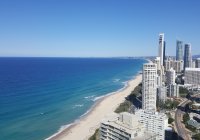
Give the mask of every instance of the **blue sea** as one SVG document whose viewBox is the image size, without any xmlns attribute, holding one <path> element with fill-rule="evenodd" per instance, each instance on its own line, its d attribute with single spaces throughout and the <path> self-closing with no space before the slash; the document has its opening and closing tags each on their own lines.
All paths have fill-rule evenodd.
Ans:
<svg viewBox="0 0 200 140">
<path fill-rule="evenodd" d="M 143 59 L 107 58 L 0 58 L 0 140 L 41 140 L 49 137 L 70 124 L 80 119 L 95 103 L 95 101 L 101 97 L 118 90 L 124 87 L 127 81 L 133 78 L 142 69 L 142 64 L 147 61 Z"/>
</svg>

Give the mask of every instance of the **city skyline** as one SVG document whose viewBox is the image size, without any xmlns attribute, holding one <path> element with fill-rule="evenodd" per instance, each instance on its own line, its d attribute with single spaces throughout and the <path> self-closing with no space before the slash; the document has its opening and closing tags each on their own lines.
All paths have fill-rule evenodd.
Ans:
<svg viewBox="0 0 200 140">
<path fill-rule="evenodd" d="M 122 1 L 75 1 L 71 2 L 59 1 L 25 1 L 4 1 L 0 2 L 0 16 L 1 20 L 0 25 L 0 56 L 20 56 L 53 57 L 109 57 L 132 56 L 156 56 L 157 54 L 158 42 L 157 41 L 159 33 L 165 33 L 166 49 L 166 56 L 171 55 L 175 56 L 176 44 L 176 40 L 181 40 L 184 44 L 191 43 L 192 47 L 192 54 L 195 55 L 200 53 L 198 49 L 200 45 L 199 38 L 200 31 L 197 29 L 200 22 L 198 15 L 200 12 L 198 6 L 200 2 L 196 1 L 173 1 L 171 0 L 166 2 L 156 1 Z"/>
</svg>

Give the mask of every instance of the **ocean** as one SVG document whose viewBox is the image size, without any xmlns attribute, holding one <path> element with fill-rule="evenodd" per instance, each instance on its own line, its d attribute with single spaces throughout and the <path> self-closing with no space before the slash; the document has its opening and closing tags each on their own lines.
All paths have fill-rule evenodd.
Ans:
<svg viewBox="0 0 200 140">
<path fill-rule="evenodd" d="M 79 120 L 84 115 L 88 112 L 98 99 L 106 95 L 121 89 L 126 85 L 126 82 L 136 76 L 142 68 L 142 64 L 148 61 L 142 59 L 108 58 L 0 58 L 0 140 L 41 140 L 45 139 L 67 127 L 74 122 Z"/>
</svg>

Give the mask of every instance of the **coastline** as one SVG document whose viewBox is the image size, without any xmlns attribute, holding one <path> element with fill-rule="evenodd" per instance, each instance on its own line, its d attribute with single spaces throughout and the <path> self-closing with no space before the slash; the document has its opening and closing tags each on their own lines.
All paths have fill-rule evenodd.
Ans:
<svg viewBox="0 0 200 140">
<path fill-rule="evenodd" d="M 67 140 L 71 139 L 76 140 L 82 140 L 80 139 L 86 140 L 89 138 L 100 125 L 101 120 L 107 115 L 115 110 L 118 106 L 118 105 L 124 101 L 126 96 L 128 96 L 131 92 L 142 80 L 142 76 L 143 75 L 139 74 L 132 79 L 128 81 L 127 80 L 127 85 L 115 92 L 113 92 L 104 96 L 96 101 L 95 100 L 95 104 L 90 108 L 92 109 L 88 110 L 85 114 L 83 114 L 79 121 L 74 121 L 74 123 L 67 125 L 67 126 L 45 140 Z"/>
</svg>

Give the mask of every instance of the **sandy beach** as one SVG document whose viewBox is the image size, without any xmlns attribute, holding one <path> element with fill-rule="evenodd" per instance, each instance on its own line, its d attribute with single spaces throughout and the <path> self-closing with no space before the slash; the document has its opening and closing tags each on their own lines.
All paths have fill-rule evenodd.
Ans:
<svg viewBox="0 0 200 140">
<path fill-rule="evenodd" d="M 90 112 L 76 124 L 66 129 L 57 135 L 51 138 L 51 140 L 87 140 L 95 131 L 100 125 L 101 120 L 107 115 L 115 110 L 118 106 L 118 105 L 124 101 L 126 96 L 130 94 L 134 89 L 142 80 L 142 75 L 140 74 L 133 79 L 129 81 L 127 87 L 122 90 L 115 93 L 111 95 L 105 97 L 97 102 Z"/>
</svg>

